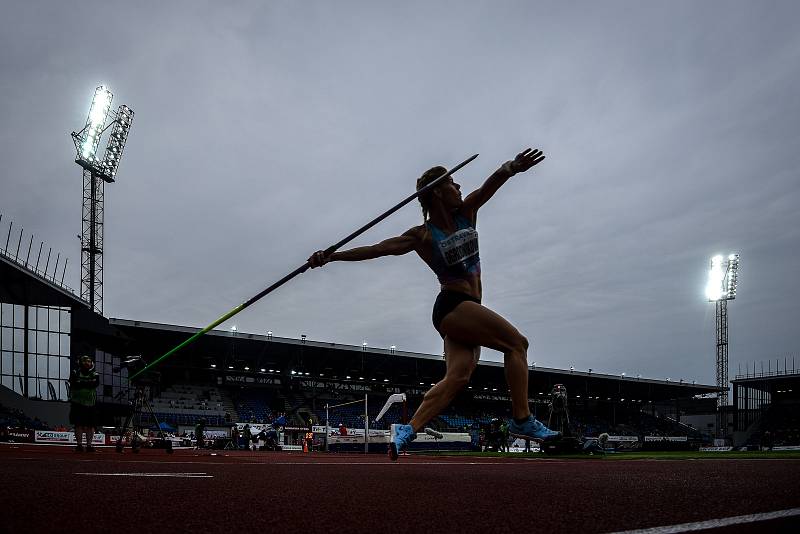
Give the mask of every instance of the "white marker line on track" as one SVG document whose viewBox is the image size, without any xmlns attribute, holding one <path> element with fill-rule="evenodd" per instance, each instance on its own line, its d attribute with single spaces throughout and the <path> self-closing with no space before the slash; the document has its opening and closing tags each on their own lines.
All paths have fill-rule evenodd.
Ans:
<svg viewBox="0 0 800 534">
<path fill-rule="evenodd" d="M 185 478 L 213 478 L 213 475 L 209 475 L 205 473 L 107 473 L 85 472 L 76 472 L 75 475 L 92 476 L 114 476 L 137 477 L 162 477 Z"/>
<path fill-rule="evenodd" d="M 616 532 L 615 534 L 668 534 L 679 533 L 718 528 L 735 525 L 743 524 L 800 516 L 800 508 L 794 508 L 778 511 L 752 514 L 709 520 L 705 521 L 664 526 Z"/>
<path fill-rule="evenodd" d="M 351 465 L 402 466 L 463 466 L 467 465 L 472 466 L 519 466 L 523 464 L 516 464 L 509 462 L 396 462 L 392 463 L 386 462 L 382 463 L 372 462 L 271 462 L 260 464 L 250 463 L 246 465 L 287 465 L 298 466 L 307 465 L 311 466 L 328 465 L 342 465 L 346 466 Z"/>
<path fill-rule="evenodd" d="M 270 466 L 274 465 L 283 466 L 341 466 L 364 465 L 387 466 L 460 466 L 468 465 L 481 466 L 500 466 L 519 467 L 523 466 L 530 467 L 530 463 L 514 462 L 488 462 L 484 461 L 474 462 L 427 462 L 423 461 L 399 462 L 376 462 L 364 461 L 360 462 L 312 461 L 301 461 L 263 462 L 250 461 L 246 462 L 230 461 L 217 462 L 209 461 L 191 461 L 129 460 L 123 460 L 115 463 L 122 464 L 182 465 L 199 465 L 225 467 L 249 467 L 261 465 Z M 115 462 L 114 458 L 110 457 L 105 459 L 100 458 L 71 460 L 77 462 L 84 463 Z M 37 461 L 47 460 L 52 461 L 65 461 L 60 458 L 30 458 Z M 568 461 L 550 463 L 570 463 Z"/>
</svg>

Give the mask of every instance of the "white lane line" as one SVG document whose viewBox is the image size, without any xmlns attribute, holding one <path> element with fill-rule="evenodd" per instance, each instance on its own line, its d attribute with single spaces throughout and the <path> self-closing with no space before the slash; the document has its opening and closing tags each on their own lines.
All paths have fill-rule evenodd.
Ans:
<svg viewBox="0 0 800 534">
<path fill-rule="evenodd" d="M 671 534 L 726 527 L 728 526 L 800 516 L 800 508 L 793 508 L 784 510 L 769 512 L 744 515 L 697 522 L 631 530 L 617 532 L 612 534 Z"/>
<path fill-rule="evenodd" d="M 76 472 L 75 475 L 92 476 L 112 476 L 135 477 L 161 477 L 184 478 L 213 478 L 213 475 L 209 475 L 205 473 L 129 473 L 107 473 L 85 472 Z"/>
</svg>

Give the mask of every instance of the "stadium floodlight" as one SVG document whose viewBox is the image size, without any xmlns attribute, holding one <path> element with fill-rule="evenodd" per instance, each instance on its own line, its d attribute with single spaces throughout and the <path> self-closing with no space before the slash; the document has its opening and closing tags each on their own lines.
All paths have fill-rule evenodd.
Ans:
<svg viewBox="0 0 800 534">
<path fill-rule="evenodd" d="M 735 299 L 737 286 L 737 282 L 739 259 L 739 254 L 729 254 L 727 258 L 720 255 L 716 255 L 712 257 L 706 289 L 706 296 L 710 302 Z"/>
<path fill-rule="evenodd" d="M 80 158 L 88 163 L 93 163 L 101 135 L 104 129 L 110 108 L 113 95 L 103 84 L 96 88 L 85 127 L 81 132 Z"/>
</svg>

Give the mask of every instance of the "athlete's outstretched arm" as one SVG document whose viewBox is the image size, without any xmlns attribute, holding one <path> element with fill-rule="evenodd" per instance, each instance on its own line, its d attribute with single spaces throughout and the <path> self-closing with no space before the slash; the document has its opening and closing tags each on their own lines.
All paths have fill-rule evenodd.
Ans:
<svg viewBox="0 0 800 534">
<path fill-rule="evenodd" d="M 515 157 L 515 159 L 504 163 L 500 168 L 487 178 L 483 185 L 468 195 L 464 200 L 462 208 L 462 212 L 475 214 L 480 207 L 484 205 L 511 176 L 518 173 L 525 172 L 545 159 L 541 150 L 528 148 Z"/>
<path fill-rule="evenodd" d="M 330 261 L 361 261 L 391 255 L 402 255 L 415 250 L 419 239 L 414 229 L 411 229 L 400 236 L 387 239 L 377 244 L 369 246 L 358 247 L 347 250 L 335 252 L 326 257 L 323 251 L 318 251 L 311 255 L 308 260 L 312 268 L 319 267 Z"/>
</svg>

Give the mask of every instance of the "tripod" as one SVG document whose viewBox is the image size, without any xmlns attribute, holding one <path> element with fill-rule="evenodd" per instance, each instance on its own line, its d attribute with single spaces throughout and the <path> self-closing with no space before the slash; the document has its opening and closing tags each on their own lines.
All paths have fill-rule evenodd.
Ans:
<svg viewBox="0 0 800 534">
<path fill-rule="evenodd" d="M 556 384 L 553 388 L 549 405 L 548 427 L 553 430 L 561 432 L 564 437 L 571 436 L 570 422 L 568 408 L 568 401 L 566 387 L 560 384 Z"/>
<path fill-rule="evenodd" d="M 130 443 L 132 452 L 138 453 L 141 447 L 141 441 L 138 434 L 135 429 L 141 426 L 142 409 L 146 409 L 155 422 L 158 429 L 159 439 L 156 445 L 160 448 L 165 448 L 168 454 L 173 454 L 172 441 L 165 438 L 163 429 L 154 412 L 152 406 L 148 400 L 145 391 L 145 386 L 140 383 L 136 383 L 134 397 L 130 404 L 131 408 L 126 418 L 118 439 L 116 446 L 116 451 L 120 454 L 123 450 L 123 440 L 127 430 L 131 428 L 131 438 Z M 134 425 L 134 418 L 137 425 Z"/>
<path fill-rule="evenodd" d="M 580 442 L 578 438 L 573 435 L 570 426 L 570 421 L 568 407 L 568 399 L 566 387 L 561 384 L 555 384 L 552 390 L 549 408 L 548 427 L 554 430 L 561 432 L 561 436 L 557 439 L 541 443 L 541 449 L 547 454 L 555 454 L 574 453 L 579 450 Z"/>
</svg>

